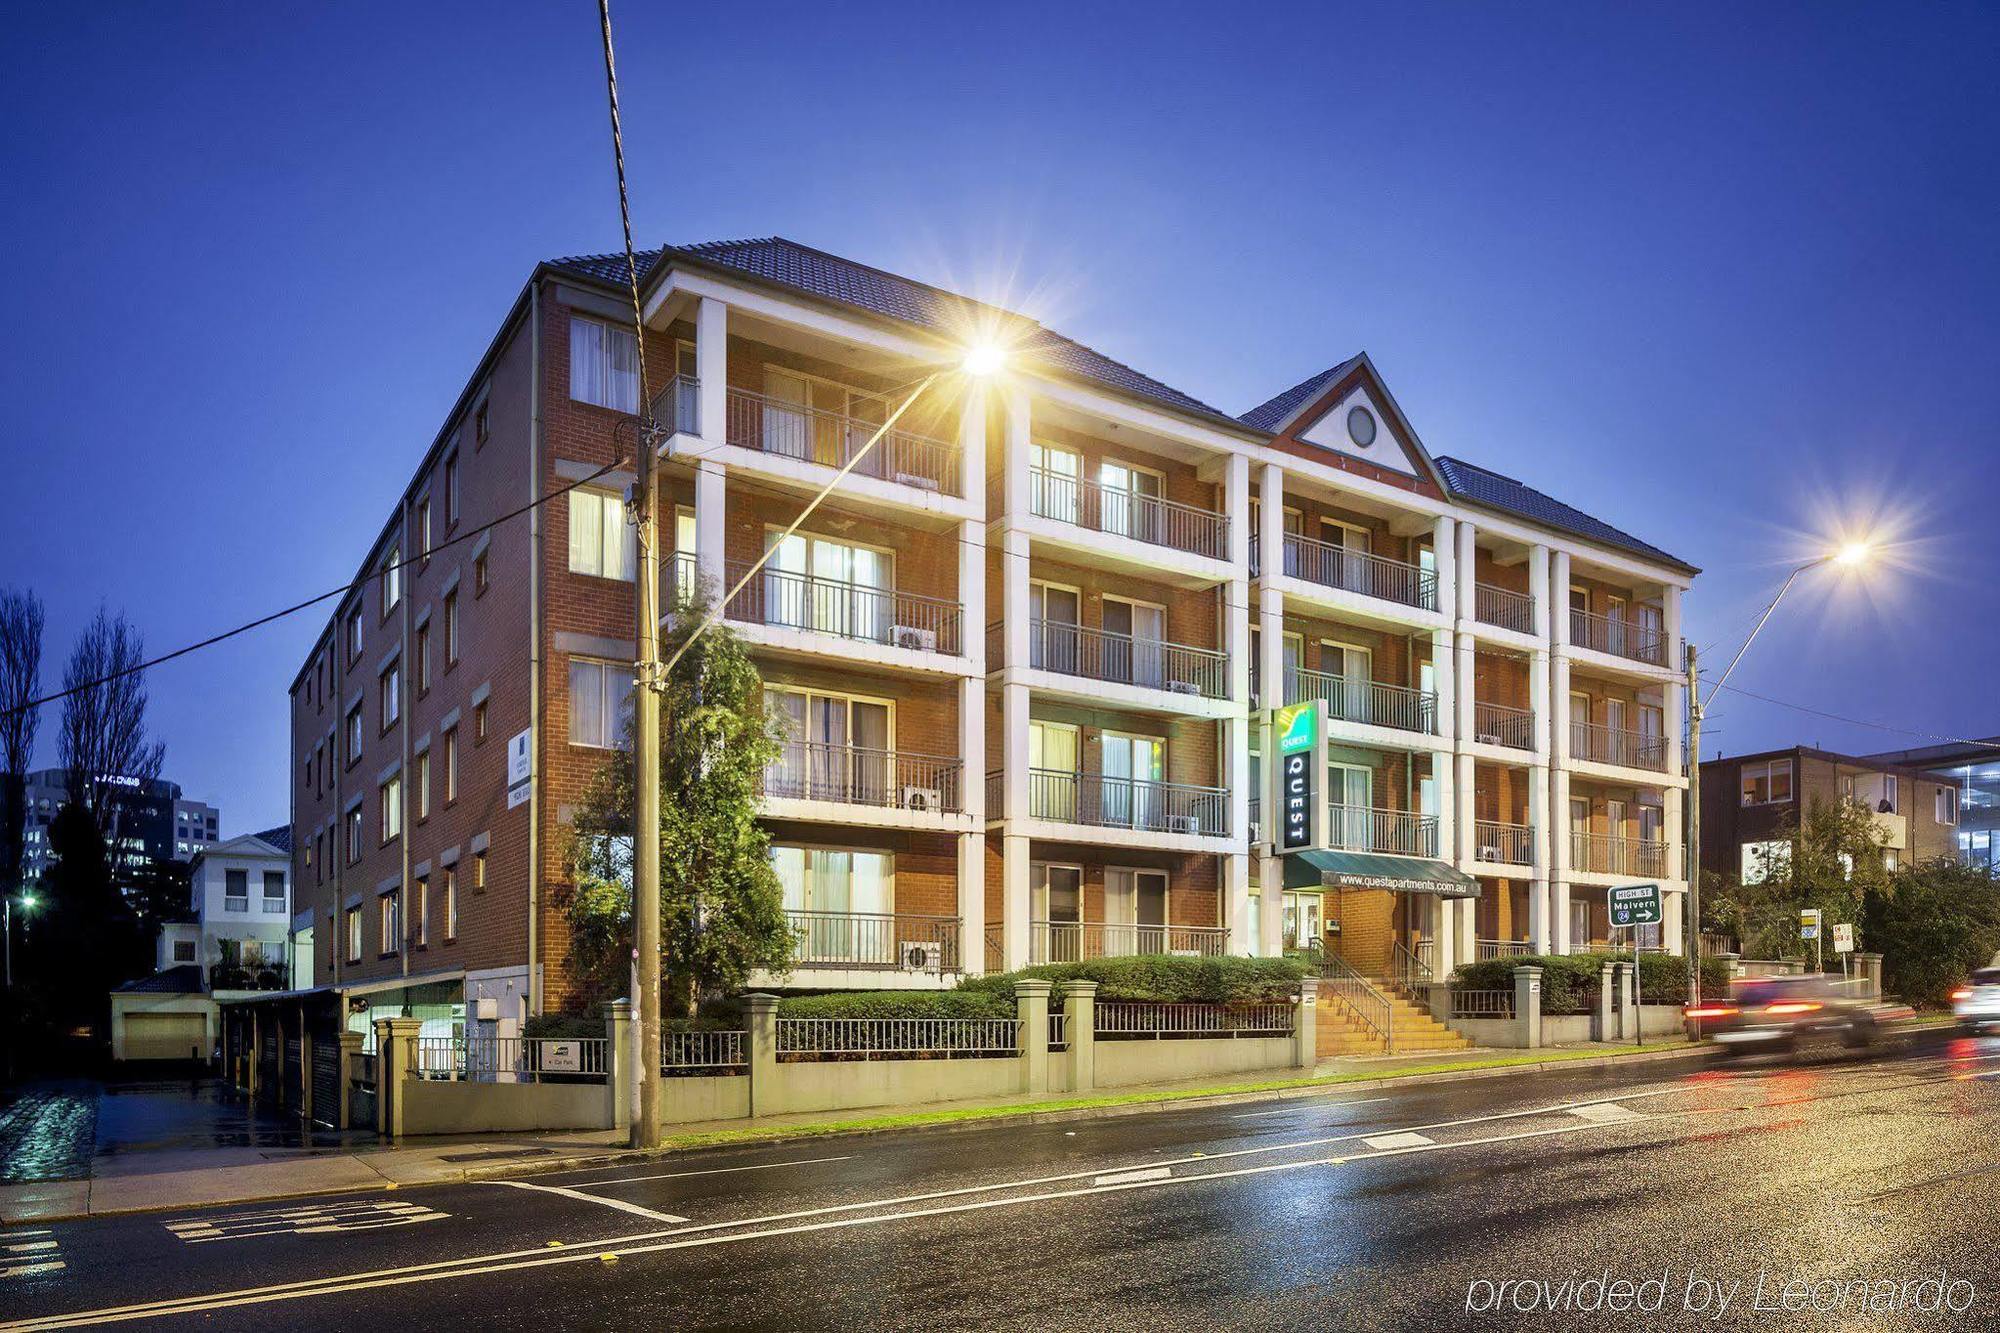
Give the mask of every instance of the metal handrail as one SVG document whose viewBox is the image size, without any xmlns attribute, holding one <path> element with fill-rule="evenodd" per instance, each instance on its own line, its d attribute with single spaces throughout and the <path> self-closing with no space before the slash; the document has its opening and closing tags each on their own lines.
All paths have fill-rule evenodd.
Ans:
<svg viewBox="0 0 2000 1333">
<path fill-rule="evenodd" d="M 740 1029 L 711 1030 L 669 1027 L 662 1034 L 661 1061 L 663 1072 L 696 1069 L 734 1069 L 748 1065 L 745 1049 L 747 1033 Z"/>
<path fill-rule="evenodd" d="M 1572 868 L 1594 873 L 1647 875 L 1658 876 L 1664 874 L 1666 863 L 1666 842 L 1660 840 L 1572 831 Z"/>
<path fill-rule="evenodd" d="M 1400 941 L 1394 942 L 1394 977 L 1403 988 L 1411 990 L 1433 984 L 1435 980 L 1431 962 Z"/>
<path fill-rule="evenodd" d="M 1451 992 L 1451 1013 L 1454 1018 L 1515 1018 L 1515 992 L 1511 989 L 1471 990 L 1454 987 Z"/>
<path fill-rule="evenodd" d="M 1282 1003 L 1221 1004 L 1193 1002 L 1098 1002 L 1094 1008 L 1094 1033 L 1100 1038 L 1224 1037 L 1290 1035 L 1294 1030 L 1295 1005 Z"/>
<path fill-rule="evenodd" d="M 764 796 L 771 798 L 807 800 L 880 808 L 907 809 L 930 813 L 957 813 L 963 808 L 960 797 L 961 761 L 950 757 L 820 742 L 788 741 L 782 743 L 780 757 L 764 770 Z"/>
<path fill-rule="evenodd" d="M 1532 633 L 1534 625 L 1534 601 L 1531 595 L 1483 583 L 1476 583 L 1474 589 L 1474 616 L 1479 622 L 1524 633 Z"/>
<path fill-rule="evenodd" d="M 1228 697 L 1228 656 L 1220 651 L 1108 631 L 1092 627 L 1034 618 L 1029 623 L 1029 667 L 1101 681 L 1129 684 L 1216 699 Z"/>
<path fill-rule="evenodd" d="M 1474 820 L 1475 860 L 1498 864 L 1533 865 L 1533 826 L 1494 821 Z"/>
<path fill-rule="evenodd" d="M 1065 963 L 1101 958 L 1164 955 L 1222 957 L 1227 951 L 1227 928 L 1092 922 L 1052 922 L 1043 920 L 1030 922 L 1030 955 L 1032 964 Z"/>
<path fill-rule="evenodd" d="M 1321 987 L 1339 995 L 1355 1015 L 1385 1041 L 1385 1051 L 1393 1054 L 1395 1047 L 1393 1008 L 1391 1000 L 1336 953 L 1323 953 L 1321 957 Z"/>
<path fill-rule="evenodd" d="M 725 393 L 725 443 L 757 452 L 840 469 L 854 459 L 881 427 L 881 422 L 779 399 L 762 393 L 731 387 Z M 962 451 L 956 443 L 892 427 L 855 463 L 851 473 L 935 492 L 959 495 Z M 690 432 L 699 431 L 699 385 L 693 377 L 677 376 L 654 401 L 654 419 L 673 423 L 673 429 Z"/>
<path fill-rule="evenodd" d="M 695 376 L 675 375 L 669 379 L 661 391 L 655 396 L 651 405 L 652 421 L 672 431 L 691 433 L 699 433 L 699 381 Z"/>
<path fill-rule="evenodd" d="M 1037 768 L 1028 772 L 1026 817 L 1099 827 L 1224 837 L 1229 835 L 1229 791 L 1225 788 Z"/>
<path fill-rule="evenodd" d="M 1668 654 L 1664 630 L 1646 626 L 1634 620 L 1573 609 L 1570 613 L 1570 641 L 1575 646 L 1657 666 L 1666 666 Z"/>
<path fill-rule="evenodd" d="M 1430 857 L 1438 855 L 1438 822 L 1436 817 L 1413 812 L 1335 804 L 1328 806 L 1328 845 L 1343 850 Z"/>
<path fill-rule="evenodd" d="M 1299 534 L 1286 534 L 1284 541 L 1285 575 L 1312 583 L 1429 610 L 1438 610 L 1438 585 L 1435 572 L 1414 564 L 1326 542 Z"/>
<path fill-rule="evenodd" d="M 961 604 L 957 601 L 827 579 L 765 566 L 731 601 L 726 611 L 730 620 L 805 630 L 853 640 L 955 655 L 960 652 Z M 726 570 L 731 587 L 750 570 L 750 562 L 731 561 Z"/>
<path fill-rule="evenodd" d="M 1219 512 L 1171 500 L 1103 486 L 1100 482 L 1031 466 L 1029 505 L 1032 515 L 1216 559 L 1228 558 L 1228 516 Z"/>
<path fill-rule="evenodd" d="M 1572 720 L 1570 730 L 1571 757 L 1588 761 L 1664 772 L 1667 760 L 1667 743 L 1662 735 L 1627 729 L 1616 729 L 1600 724 Z"/>
<path fill-rule="evenodd" d="M 1017 1055 L 1020 1049 L 1020 1022 L 1019 1018 L 781 1018 L 775 1020 L 777 1054 L 802 1059 L 848 1056 L 888 1059 L 917 1057 Z"/>
<path fill-rule="evenodd" d="M 1474 725 L 1475 739 L 1481 742 L 1532 751 L 1535 747 L 1535 715 L 1533 710 L 1482 701 L 1474 701 Z"/>
<path fill-rule="evenodd" d="M 1430 735 L 1438 731 L 1437 697 L 1435 692 L 1377 682 L 1354 679 L 1331 673 L 1290 666 L 1285 672 L 1286 704 L 1294 704 L 1317 699 L 1324 704 L 1330 719 L 1367 724 Z"/>
<path fill-rule="evenodd" d="M 792 961 L 799 966 L 875 970 L 901 970 L 945 974 L 959 972 L 959 919 L 955 916 L 786 909 L 786 917 L 793 934 Z"/>
</svg>

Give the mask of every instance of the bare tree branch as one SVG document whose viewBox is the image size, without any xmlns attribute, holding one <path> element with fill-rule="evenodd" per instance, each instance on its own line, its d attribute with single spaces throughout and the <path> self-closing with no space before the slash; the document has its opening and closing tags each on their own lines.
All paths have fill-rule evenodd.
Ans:
<svg viewBox="0 0 2000 1333">
<path fill-rule="evenodd" d="M 157 778 L 164 761 L 164 745 L 146 740 L 145 717 L 148 700 L 140 665 L 144 660 L 143 639 L 121 614 L 113 618 L 101 607 L 76 642 L 64 674 L 65 692 L 58 742 L 60 759 L 67 772 L 69 798 L 86 808 L 102 835 L 111 838 L 113 806 L 102 780 L 108 777 Z"/>
<path fill-rule="evenodd" d="M 39 695 L 44 615 L 42 604 L 32 591 L 0 590 L 0 892 L 11 892 L 18 883 L 25 852 L 25 776 L 33 758 L 40 711 L 27 705 Z"/>
</svg>

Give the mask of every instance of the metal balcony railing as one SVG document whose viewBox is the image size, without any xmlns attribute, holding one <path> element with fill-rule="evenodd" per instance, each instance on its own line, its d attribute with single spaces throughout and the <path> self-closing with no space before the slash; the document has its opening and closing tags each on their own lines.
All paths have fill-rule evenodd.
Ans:
<svg viewBox="0 0 2000 1333">
<path fill-rule="evenodd" d="M 870 450 L 866 446 L 883 422 L 786 401 L 749 390 L 730 388 L 725 391 L 725 440 L 728 444 L 766 454 L 839 468 L 860 456 L 851 473 L 954 496 L 961 493 L 961 451 L 955 443 L 895 427 L 883 434 Z M 677 376 L 653 402 L 654 419 L 679 431 L 699 432 L 699 383 L 693 377 Z M 891 409 L 885 401 L 881 406 L 884 418 Z"/>
<path fill-rule="evenodd" d="M 1476 819 L 1474 827 L 1475 859 L 1492 863 L 1530 866 L 1533 862 L 1533 827 L 1526 825 Z"/>
<path fill-rule="evenodd" d="M 1475 939 L 1475 961 L 1488 961 L 1496 958 L 1526 956 L 1533 952 L 1533 942 L 1526 940 Z"/>
<path fill-rule="evenodd" d="M 786 917 L 793 934 L 792 962 L 800 967 L 906 971 L 941 975 L 960 971 L 958 917 L 950 916 L 787 909 Z"/>
<path fill-rule="evenodd" d="M 1214 511 L 1158 497 L 1105 486 L 1101 483 L 1041 468 L 1029 468 L 1029 505 L 1032 515 L 1215 559 L 1228 559 L 1228 516 Z"/>
<path fill-rule="evenodd" d="M 1663 841 L 1574 831 L 1570 834 L 1572 868 L 1588 872 L 1645 876 L 1663 876 L 1666 868 L 1666 845 Z"/>
<path fill-rule="evenodd" d="M 959 759 L 916 753 L 819 742 L 787 741 L 778 760 L 765 769 L 764 794 L 769 797 L 918 811 L 926 813 L 956 813 L 963 809 L 960 790 L 962 767 Z"/>
<path fill-rule="evenodd" d="M 1010 816 L 1109 828 L 1216 837 L 1229 835 L 1229 792 L 1222 788 L 1046 769 L 1031 769 L 1027 776 L 1026 811 L 1007 811 Z M 989 774 L 989 810 L 1001 808 L 995 803 L 1006 787 L 1001 774 Z"/>
<path fill-rule="evenodd" d="M 958 601 L 915 595 L 765 567 L 750 581 L 728 606 L 726 615 L 732 620 L 818 632 L 845 639 L 957 655 L 961 650 L 961 608 Z M 731 587 L 750 568 L 749 562 L 730 562 L 726 576 Z"/>
<path fill-rule="evenodd" d="M 1149 955 L 1194 955 L 1218 958 L 1227 952 L 1227 928 L 1103 923 L 1034 921 L 1030 923 L 1030 958 L 1032 964 L 1075 962 L 1098 958 Z"/>
<path fill-rule="evenodd" d="M 1438 733 L 1437 702 L 1434 692 L 1362 680 L 1296 667 L 1286 669 L 1285 703 L 1292 704 L 1319 699 L 1331 719 L 1380 726 L 1429 735 Z"/>
<path fill-rule="evenodd" d="M 1491 703 L 1476 701 L 1474 705 L 1474 722 L 1475 740 L 1485 743 L 1526 750 L 1535 749 L 1535 716 L 1532 710 Z"/>
<path fill-rule="evenodd" d="M 1343 850 L 1428 857 L 1438 856 L 1438 826 L 1436 817 L 1403 811 L 1333 804 L 1327 809 L 1329 846 Z"/>
<path fill-rule="evenodd" d="M 1064 623 L 1033 619 L 1029 628 L 1029 667 L 1095 680 L 1129 684 L 1216 699 L 1228 697 L 1228 658 L 1218 651 Z M 1004 627 L 998 627 L 998 635 L 1004 639 Z M 992 660 L 1002 660 L 996 648 Z"/>
<path fill-rule="evenodd" d="M 1488 584 L 1474 584 L 1474 615 L 1479 622 L 1524 633 L 1532 633 L 1534 628 L 1534 602 L 1532 596 Z"/>
<path fill-rule="evenodd" d="M 1311 583 L 1434 611 L 1439 605 L 1436 573 L 1413 564 L 1295 534 L 1284 535 L 1284 574 Z M 1253 559 L 1252 576 L 1259 574 L 1259 560 Z"/>
<path fill-rule="evenodd" d="M 1572 609 L 1570 613 L 1570 642 L 1576 646 L 1656 666 L 1668 665 L 1668 653 L 1664 632 L 1658 628 L 1620 617 L 1608 616 Z"/>
<path fill-rule="evenodd" d="M 1588 761 L 1661 772 L 1665 772 L 1667 757 L 1666 740 L 1660 735 L 1573 721 L 1570 728 L 1571 758 Z"/>
</svg>

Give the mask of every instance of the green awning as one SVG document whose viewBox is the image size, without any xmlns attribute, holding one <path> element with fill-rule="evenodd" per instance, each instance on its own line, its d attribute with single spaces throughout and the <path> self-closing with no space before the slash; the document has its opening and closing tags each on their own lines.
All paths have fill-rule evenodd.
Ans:
<svg viewBox="0 0 2000 1333">
<path fill-rule="evenodd" d="M 1284 855 L 1284 888 L 1291 889 L 1321 888 L 1380 889 L 1411 893 L 1424 893 L 1453 898 L 1477 898 L 1480 892 L 1477 880 L 1440 860 L 1362 852 L 1321 849 L 1309 849 Z"/>
</svg>

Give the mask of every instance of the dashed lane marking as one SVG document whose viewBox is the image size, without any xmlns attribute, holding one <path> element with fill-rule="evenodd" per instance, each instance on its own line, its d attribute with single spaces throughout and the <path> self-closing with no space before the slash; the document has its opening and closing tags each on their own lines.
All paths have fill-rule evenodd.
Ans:
<svg viewBox="0 0 2000 1333">
<path fill-rule="evenodd" d="M 312 1235 L 378 1229 L 444 1219 L 450 1215 L 421 1205 L 393 1202 L 357 1201 L 344 1203 L 303 1206 L 297 1208 L 168 1220 L 161 1225 L 177 1238 L 191 1244 L 256 1238 L 278 1235 Z"/>
<path fill-rule="evenodd" d="M 1617 1103 L 1601 1102 L 1587 1104 L 1571 1108 L 1569 1113 L 1581 1119 L 1598 1123 L 1610 1123 L 1643 1118 L 1640 1113 Z"/>
<path fill-rule="evenodd" d="M 1108 1186 L 1167 1179 L 1172 1175 L 1171 1169 L 1166 1167 L 1153 1167 L 1100 1175 L 1093 1178 L 1093 1186 Z"/>
<path fill-rule="evenodd" d="M 1379 1150 L 1391 1150 L 1426 1146 L 1434 1144 L 1434 1140 L 1422 1134 L 1413 1132 L 1401 1132 L 1368 1137 L 1362 1140 L 1368 1147 Z"/>
</svg>

